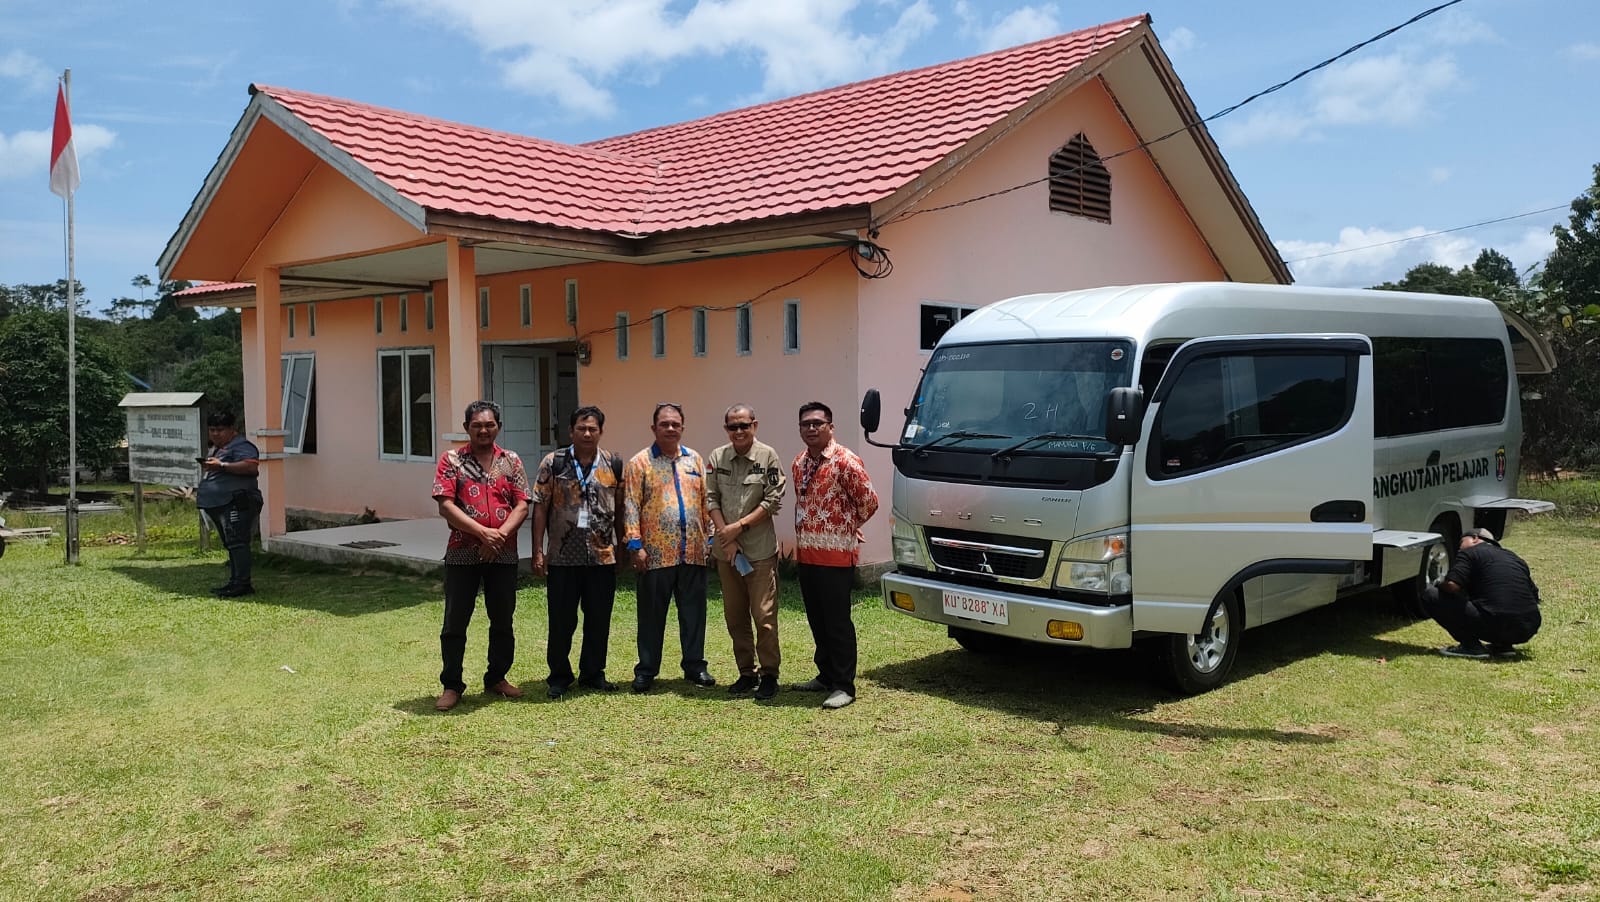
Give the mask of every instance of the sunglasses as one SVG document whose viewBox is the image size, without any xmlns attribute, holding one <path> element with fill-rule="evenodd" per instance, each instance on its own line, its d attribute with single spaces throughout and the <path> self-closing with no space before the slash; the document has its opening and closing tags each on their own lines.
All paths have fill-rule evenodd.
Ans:
<svg viewBox="0 0 1600 902">
<path fill-rule="evenodd" d="M 739 422 L 737 423 L 725 423 L 724 429 L 731 432 L 741 432 L 753 428 L 754 422 Z"/>
<path fill-rule="evenodd" d="M 831 424 L 825 420 L 805 420 L 798 423 L 800 429 L 820 429 Z"/>
</svg>

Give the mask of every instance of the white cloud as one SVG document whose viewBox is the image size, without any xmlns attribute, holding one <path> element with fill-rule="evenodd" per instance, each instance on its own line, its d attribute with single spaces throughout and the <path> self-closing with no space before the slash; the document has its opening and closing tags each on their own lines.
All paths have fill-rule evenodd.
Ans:
<svg viewBox="0 0 1600 902">
<path fill-rule="evenodd" d="M 858 32 L 850 20 L 860 0 L 697 0 L 681 14 L 669 0 L 542 0 L 538 4 L 513 0 L 389 0 L 393 4 L 431 22 L 459 30 L 502 64 L 505 83 L 530 95 L 545 97 L 576 114 L 603 117 L 613 114 L 617 104 L 608 84 L 619 79 L 650 80 L 670 64 L 694 56 L 742 56 L 758 60 L 764 75 L 758 96 L 784 96 L 891 70 L 908 45 L 930 31 L 938 21 L 929 0 L 880 4 L 898 16 L 879 35 Z"/>
<path fill-rule="evenodd" d="M 0 78 L 21 82 L 23 90 L 32 93 L 42 93 L 51 89 L 55 81 L 55 74 L 45 67 L 41 61 L 23 51 L 14 49 L 0 56 Z"/>
<path fill-rule="evenodd" d="M 1488 25 L 1457 8 L 1442 12 L 1418 33 L 1417 38 L 1432 38 L 1434 43 L 1459 46 L 1482 43 L 1503 43 L 1503 39 Z"/>
<path fill-rule="evenodd" d="M 1185 26 L 1179 26 L 1166 35 L 1160 42 L 1170 57 L 1179 57 L 1190 51 L 1200 48 L 1204 46 L 1195 32 Z"/>
<path fill-rule="evenodd" d="M 1443 167 L 1433 167 L 1428 170 L 1427 176 L 1430 183 L 1435 184 L 1441 184 L 1449 180 L 1452 176 L 1452 172 L 1449 168 Z"/>
<path fill-rule="evenodd" d="M 958 0 L 954 7 L 955 14 L 961 23 L 960 33 L 973 39 L 981 51 L 986 52 L 1032 42 L 1061 33 L 1065 30 L 1061 24 L 1058 10 L 1054 4 L 1026 5 L 1003 14 L 996 14 L 991 10 L 966 0 Z"/>
<path fill-rule="evenodd" d="M 1475 239 L 1457 233 L 1420 237 L 1434 230 L 1421 226 L 1414 226 L 1400 231 L 1350 226 L 1341 229 L 1335 242 L 1286 240 L 1274 242 L 1299 284 L 1335 287 L 1364 287 L 1399 279 L 1411 267 L 1424 262 L 1434 262 L 1457 268 L 1473 261 L 1482 247 Z"/>
<path fill-rule="evenodd" d="M 35 177 L 43 183 L 47 182 L 50 169 L 49 161 L 52 136 L 50 130 L 20 131 L 9 136 L 0 132 L 0 180 L 11 179 L 20 180 Z M 80 162 L 113 145 L 116 139 L 116 133 L 99 125 L 87 124 L 75 124 L 73 128 L 74 145 Z"/>
<path fill-rule="evenodd" d="M 1586 62 L 1600 60 L 1600 43 L 1592 42 L 1581 42 L 1569 46 L 1563 51 L 1566 56 L 1573 59 Z"/>
<path fill-rule="evenodd" d="M 1393 54 L 1361 58 L 1314 75 L 1298 99 L 1279 100 L 1236 121 L 1227 118 L 1216 128 L 1224 142 L 1232 146 L 1320 137 L 1325 129 L 1368 125 L 1411 126 L 1428 121 L 1441 96 L 1449 89 L 1461 87 L 1459 72 L 1453 58 L 1444 55 L 1419 58 L 1404 50 Z"/>
</svg>

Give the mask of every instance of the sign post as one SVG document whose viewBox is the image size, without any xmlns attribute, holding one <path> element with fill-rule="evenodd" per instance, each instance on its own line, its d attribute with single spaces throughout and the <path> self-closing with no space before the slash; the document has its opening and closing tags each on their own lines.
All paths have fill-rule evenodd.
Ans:
<svg viewBox="0 0 1600 902">
<path fill-rule="evenodd" d="M 199 457 L 205 449 L 205 438 L 200 419 L 199 403 L 203 393 L 129 393 L 118 404 L 126 411 L 127 423 L 126 431 L 129 448 L 129 477 L 135 486 L 136 540 L 141 550 L 145 544 L 143 492 L 145 483 L 180 487 L 196 488 L 200 480 Z M 206 550 L 205 524 L 202 516 L 201 549 Z"/>
</svg>

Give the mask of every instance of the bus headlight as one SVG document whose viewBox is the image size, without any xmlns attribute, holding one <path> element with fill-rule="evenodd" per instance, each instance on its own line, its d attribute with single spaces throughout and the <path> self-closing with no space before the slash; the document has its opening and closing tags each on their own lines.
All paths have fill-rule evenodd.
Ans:
<svg viewBox="0 0 1600 902">
<path fill-rule="evenodd" d="M 895 517 L 892 521 L 892 545 L 894 560 L 899 565 L 922 570 L 932 570 L 932 565 L 924 553 L 915 528 L 912 524 Z"/>
<path fill-rule="evenodd" d="M 1111 595 L 1126 594 L 1131 591 L 1131 577 L 1128 559 L 1128 543 L 1126 534 L 1119 534 L 1071 542 L 1062 550 L 1054 583 L 1060 588 Z"/>
</svg>

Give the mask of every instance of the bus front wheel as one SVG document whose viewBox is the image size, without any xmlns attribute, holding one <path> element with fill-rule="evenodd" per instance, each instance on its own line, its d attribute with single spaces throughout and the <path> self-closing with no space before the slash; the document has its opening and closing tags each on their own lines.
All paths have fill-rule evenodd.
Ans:
<svg viewBox="0 0 1600 902">
<path fill-rule="evenodd" d="M 1215 689 L 1224 682 L 1237 657 L 1244 624 L 1241 605 L 1237 592 L 1229 591 L 1218 596 L 1212 603 L 1200 632 L 1192 635 L 1171 635 L 1157 640 L 1157 656 L 1162 675 L 1170 686 L 1185 695 L 1195 695 Z"/>
</svg>

